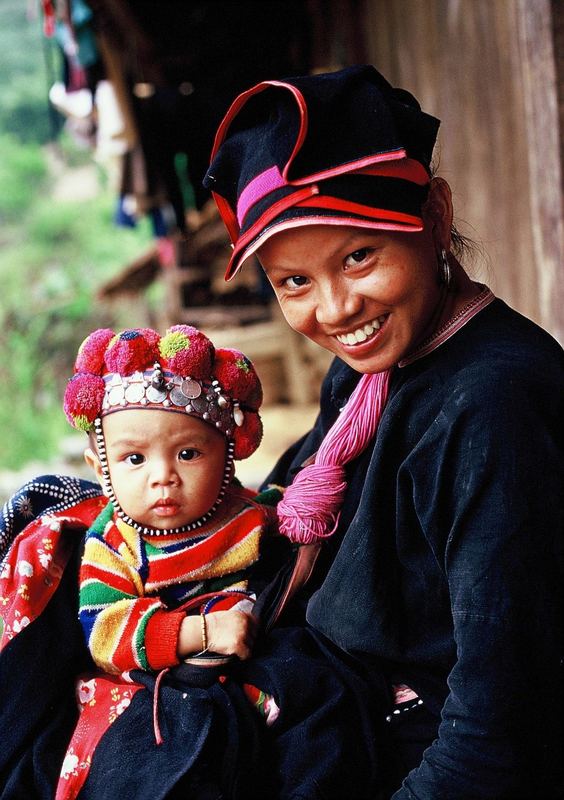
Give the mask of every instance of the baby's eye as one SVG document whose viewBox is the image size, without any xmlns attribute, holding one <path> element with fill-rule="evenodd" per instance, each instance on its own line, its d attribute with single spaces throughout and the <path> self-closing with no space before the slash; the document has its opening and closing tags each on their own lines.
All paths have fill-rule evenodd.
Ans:
<svg viewBox="0 0 564 800">
<path fill-rule="evenodd" d="M 361 248 L 354 251 L 348 255 L 345 259 L 344 263 L 346 267 L 354 266 L 359 264 L 366 260 L 373 250 L 372 248 Z"/>
<path fill-rule="evenodd" d="M 179 454 L 179 459 L 182 461 L 190 461 L 196 459 L 200 455 L 199 451 L 193 448 L 186 448 L 181 450 Z"/>
<path fill-rule="evenodd" d="M 124 460 L 133 466 L 137 466 L 145 462 L 145 457 L 139 453 L 132 453 L 127 456 Z"/>
<path fill-rule="evenodd" d="M 293 289 L 303 288 L 302 287 L 308 284 L 308 279 L 304 276 L 296 275 L 285 279 L 283 283 L 286 288 Z"/>
</svg>

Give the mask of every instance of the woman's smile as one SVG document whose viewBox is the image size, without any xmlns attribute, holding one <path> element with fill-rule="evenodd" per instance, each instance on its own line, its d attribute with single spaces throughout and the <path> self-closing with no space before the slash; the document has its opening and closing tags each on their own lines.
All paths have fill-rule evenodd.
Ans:
<svg viewBox="0 0 564 800">
<path fill-rule="evenodd" d="M 259 257 L 278 298 L 283 313 L 291 327 L 339 357 L 359 372 L 379 372 L 391 367 L 413 349 L 430 331 L 441 300 L 441 291 L 437 279 L 437 259 L 430 225 L 420 234 L 313 225 L 287 230 L 275 235 L 260 248 Z"/>
<path fill-rule="evenodd" d="M 377 318 L 355 329 L 351 332 L 336 335 L 337 340 L 343 345 L 347 347 L 357 347 L 368 342 L 372 342 L 386 321 L 388 315 L 383 314 Z"/>
</svg>

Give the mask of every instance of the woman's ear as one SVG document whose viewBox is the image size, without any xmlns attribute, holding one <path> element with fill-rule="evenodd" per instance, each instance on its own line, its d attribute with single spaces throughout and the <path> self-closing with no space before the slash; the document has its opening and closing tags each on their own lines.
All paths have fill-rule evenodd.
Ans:
<svg viewBox="0 0 564 800">
<path fill-rule="evenodd" d="M 452 196 L 449 184 L 442 178 L 436 177 L 431 180 L 428 197 L 422 209 L 422 214 L 425 224 L 429 226 L 437 252 L 440 252 L 443 248 L 449 253 L 451 246 L 451 231 L 453 220 Z"/>
<path fill-rule="evenodd" d="M 105 483 L 102 471 L 102 466 L 98 456 L 90 446 L 84 450 L 84 458 L 86 463 L 94 472 L 98 481 L 102 487 L 104 494 L 106 494 Z"/>
</svg>

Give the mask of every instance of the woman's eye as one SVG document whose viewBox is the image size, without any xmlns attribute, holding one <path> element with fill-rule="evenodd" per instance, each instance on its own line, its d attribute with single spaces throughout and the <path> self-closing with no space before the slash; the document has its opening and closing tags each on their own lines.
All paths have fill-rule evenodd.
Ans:
<svg viewBox="0 0 564 800">
<path fill-rule="evenodd" d="M 129 455 L 125 458 L 125 462 L 130 464 L 133 466 L 137 466 L 141 464 L 145 461 L 145 457 L 139 453 L 134 453 Z"/>
<path fill-rule="evenodd" d="M 308 284 L 308 280 L 305 276 L 295 275 L 297 276 L 292 276 L 284 280 L 284 287 L 291 289 L 296 289 L 301 288 Z"/>
<path fill-rule="evenodd" d="M 371 248 L 361 248 L 354 251 L 348 255 L 345 259 L 345 267 L 354 266 L 359 264 L 366 260 L 366 259 L 372 251 Z"/>
<path fill-rule="evenodd" d="M 195 459 L 200 454 L 198 450 L 191 448 L 186 448 L 181 450 L 179 454 L 179 459 L 182 461 L 190 461 Z"/>
</svg>

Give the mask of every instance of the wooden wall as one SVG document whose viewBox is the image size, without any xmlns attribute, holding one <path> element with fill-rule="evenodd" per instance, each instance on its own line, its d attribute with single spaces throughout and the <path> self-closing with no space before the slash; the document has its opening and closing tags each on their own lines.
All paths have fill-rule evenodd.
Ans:
<svg viewBox="0 0 564 800">
<path fill-rule="evenodd" d="M 555 49 L 555 42 L 562 42 L 564 3 L 547 0 L 366 0 L 356 5 L 367 57 L 390 81 L 415 93 L 424 108 L 442 119 L 439 141 L 439 173 L 451 183 L 460 230 L 483 244 L 487 258 L 479 258 L 472 273 L 491 286 L 498 295 L 564 341 L 564 262 L 561 135 L 559 123 L 563 86 L 562 53 Z"/>
</svg>

